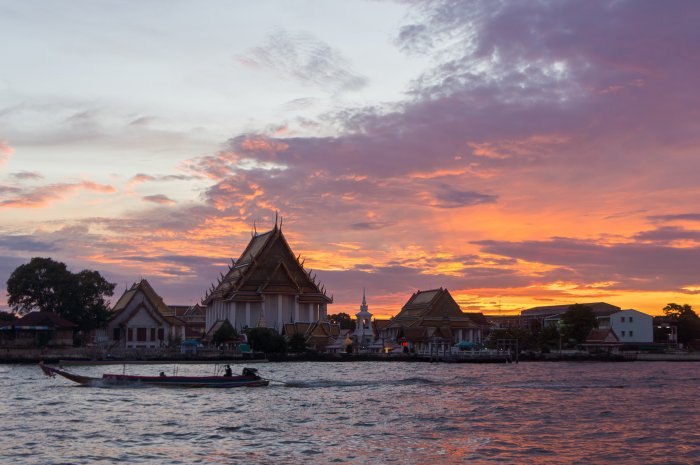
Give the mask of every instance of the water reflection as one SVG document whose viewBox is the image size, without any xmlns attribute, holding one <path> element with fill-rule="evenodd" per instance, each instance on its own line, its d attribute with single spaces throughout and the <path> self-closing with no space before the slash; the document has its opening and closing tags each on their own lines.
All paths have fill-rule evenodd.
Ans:
<svg viewBox="0 0 700 465">
<path fill-rule="evenodd" d="M 518 365 L 460 365 L 362 362 L 358 363 L 287 363 L 259 365 L 261 375 L 284 381 L 265 388 L 239 389 L 83 388 L 61 379 L 46 379 L 35 366 L 0 366 L 1 413 L 7 446 L 0 453 L 0 459 L 24 464 L 77 463 L 286 463 L 416 464 L 501 463 L 700 463 L 700 437 L 693 427 L 700 419 L 700 409 L 691 397 L 698 387 L 697 365 L 681 363 L 522 363 Z M 155 374 L 172 366 L 127 366 L 127 374 Z M 121 371 L 121 367 L 76 367 L 74 371 L 98 377 L 105 371 Z M 179 366 L 179 374 L 211 374 L 212 365 Z"/>
</svg>

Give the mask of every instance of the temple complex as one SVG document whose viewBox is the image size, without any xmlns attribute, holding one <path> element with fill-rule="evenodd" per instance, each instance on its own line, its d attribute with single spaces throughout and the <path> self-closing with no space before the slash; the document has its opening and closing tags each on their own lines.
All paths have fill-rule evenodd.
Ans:
<svg viewBox="0 0 700 465">
<path fill-rule="evenodd" d="M 217 323 L 228 320 L 235 329 L 240 332 L 247 328 L 263 326 L 273 329 L 281 333 L 286 324 L 327 322 L 327 305 L 333 301 L 332 297 L 328 297 L 323 286 L 316 282 L 315 275 L 305 269 L 302 262 L 292 251 L 282 232 L 282 227 L 275 222 L 273 230 L 260 234 L 254 232 L 250 241 L 238 259 L 232 262 L 225 274 L 221 273 L 221 277 L 216 284 L 212 285 L 203 302 L 206 307 L 206 318 L 205 329 L 208 335 Z"/>
</svg>

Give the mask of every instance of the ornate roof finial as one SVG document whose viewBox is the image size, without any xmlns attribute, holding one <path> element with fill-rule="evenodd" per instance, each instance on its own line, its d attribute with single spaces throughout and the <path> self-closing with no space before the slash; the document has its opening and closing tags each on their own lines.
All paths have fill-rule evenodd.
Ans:
<svg viewBox="0 0 700 465">
<path fill-rule="evenodd" d="M 360 307 L 360 312 L 368 312 L 368 307 L 366 301 L 366 294 L 364 286 L 363 288 L 363 296 L 362 303 Z"/>
</svg>

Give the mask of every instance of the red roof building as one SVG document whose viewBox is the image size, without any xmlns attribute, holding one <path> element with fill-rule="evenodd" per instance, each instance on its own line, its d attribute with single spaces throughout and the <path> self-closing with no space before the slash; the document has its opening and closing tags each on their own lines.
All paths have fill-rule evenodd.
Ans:
<svg viewBox="0 0 700 465">
<path fill-rule="evenodd" d="M 77 329 L 77 325 L 56 313 L 35 311 L 27 314 L 18 319 L 0 324 L 0 345 L 7 347 L 59 347 L 72 346 L 74 341 L 74 334 Z"/>
</svg>

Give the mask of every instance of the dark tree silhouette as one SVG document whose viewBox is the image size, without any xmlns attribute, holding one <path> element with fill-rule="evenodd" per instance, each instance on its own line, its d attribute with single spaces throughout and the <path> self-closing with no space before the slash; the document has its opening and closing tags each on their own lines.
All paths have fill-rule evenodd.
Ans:
<svg viewBox="0 0 700 465">
<path fill-rule="evenodd" d="M 238 339 L 239 335 L 227 319 L 222 324 L 212 336 L 212 341 L 214 345 L 218 345 L 234 341 Z"/>
<path fill-rule="evenodd" d="M 564 329 L 564 334 L 569 338 L 573 339 L 579 343 L 584 342 L 590 331 L 598 326 L 597 320 L 594 312 L 592 308 L 581 304 L 575 304 L 570 306 L 566 312 L 562 315 L 561 319 Z"/>
<path fill-rule="evenodd" d="M 285 353 L 287 350 L 287 343 L 284 337 L 280 335 L 275 331 L 269 328 L 259 327 L 246 330 L 247 339 L 253 350 L 266 353 Z"/>
<path fill-rule="evenodd" d="M 289 351 L 295 353 L 304 352 L 306 349 L 306 339 L 303 334 L 295 333 L 289 338 L 288 343 L 288 347 Z"/>
<path fill-rule="evenodd" d="M 115 284 L 107 282 L 97 271 L 84 270 L 76 274 L 70 272 L 64 263 L 55 261 L 50 258 L 34 257 L 29 263 L 21 265 L 14 270 L 7 282 L 8 303 L 15 312 L 21 315 L 34 311 L 54 312 L 77 324 L 80 330 L 84 332 L 104 326 L 110 315 L 106 298 L 113 295 Z"/>
<path fill-rule="evenodd" d="M 670 303 L 663 308 L 664 313 L 670 320 L 676 324 L 677 328 L 678 343 L 686 344 L 690 341 L 696 339 L 700 339 L 700 318 L 690 305 L 686 304 L 681 305 L 674 303 Z"/>
<path fill-rule="evenodd" d="M 356 326 L 356 321 L 347 313 L 342 312 L 337 314 L 328 315 L 328 318 L 331 323 L 338 324 L 340 325 L 341 329 L 348 329 L 354 331 Z"/>
</svg>

